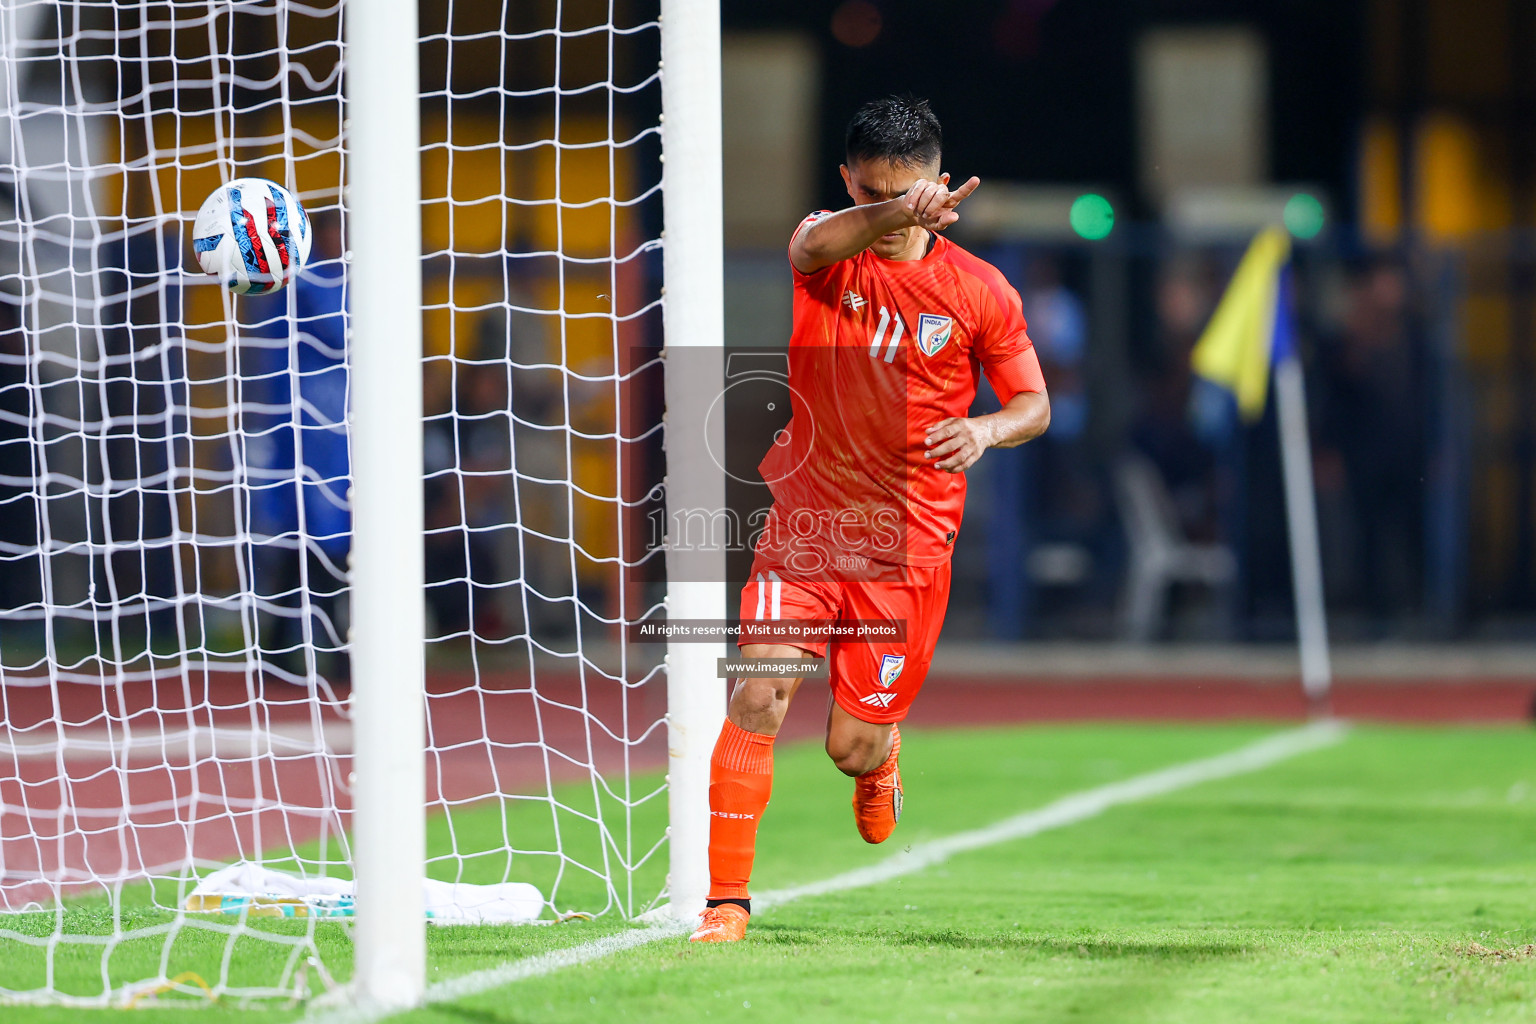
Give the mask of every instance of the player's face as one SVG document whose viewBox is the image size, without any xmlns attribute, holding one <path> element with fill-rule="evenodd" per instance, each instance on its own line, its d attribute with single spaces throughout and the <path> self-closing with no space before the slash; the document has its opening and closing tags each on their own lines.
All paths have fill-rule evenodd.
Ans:
<svg viewBox="0 0 1536 1024">
<path fill-rule="evenodd" d="M 937 164 L 930 167 L 919 167 L 896 163 L 880 158 L 872 158 L 841 166 L 841 171 L 848 193 L 857 206 L 885 202 L 904 195 L 918 179 L 939 180 L 939 168 Z M 914 226 L 884 235 L 869 248 L 883 258 L 895 258 L 904 254 L 920 241 L 921 230 Z"/>
</svg>

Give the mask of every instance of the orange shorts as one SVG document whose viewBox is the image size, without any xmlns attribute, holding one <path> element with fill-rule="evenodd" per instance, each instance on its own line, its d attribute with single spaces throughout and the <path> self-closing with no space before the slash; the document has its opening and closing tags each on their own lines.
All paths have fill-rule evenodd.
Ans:
<svg viewBox="0 0 1536 1024">
<path fill-rule="evenodd" d="M 749 581 L 742 590 L 740 618 L 744 625 L 754 620 L 801 620 L 811 622 L 887 621 L 905 624 L 904 639 L 894 642 L 867 640 L 822 642 L 777 640 L 820 657 L 830 653 L 830 685 L 836 703 L 854 718 L 882 725 L 903 720 L 926 678 L 947 607 L 951 576 L 950 563 L 929 567 L 893 566 L 892 581 L 831 581 L 802 577 L 760 552 L 756 556 Z M 740 644 L 757 642 L 745 637 Z"/>
</svg>

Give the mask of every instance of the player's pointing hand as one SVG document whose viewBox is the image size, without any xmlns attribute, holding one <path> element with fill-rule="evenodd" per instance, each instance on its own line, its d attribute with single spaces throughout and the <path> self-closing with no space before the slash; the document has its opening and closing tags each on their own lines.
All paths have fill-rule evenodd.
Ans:
<svg viewBox="0 0 1536 1024">
<path fill-rule="evenodd" d="M 949 174 L 943 174 L 937 182 L 918 178 L 903 198 L 903 204 L 914 224 L 929 230 L 942 231 L 959 219 L 955 207 L 972 193 L 980 184 L 979 178 L 973 176 L 964 184 L 953 191 L 948 188 Z"/>
</svg>

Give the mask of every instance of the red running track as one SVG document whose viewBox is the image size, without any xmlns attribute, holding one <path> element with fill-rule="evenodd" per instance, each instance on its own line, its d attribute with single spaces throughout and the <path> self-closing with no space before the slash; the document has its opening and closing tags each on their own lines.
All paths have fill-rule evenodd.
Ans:
<svg viewBox="0 0 1536 1024">
<path fill-rule="evenodd" d="M 1064 677 L 1023 681 L 935 679 L 929 683 L 910 716 L 914 723 L 935 726 L 1106 719 L 1181 721 L 1241 719 L 1283 722 L 1305 720 L 1309 714 L 1308 702 L 1297 680 L 1148 677 L 1132 679 Z M 1536 693 L 1536 676 L 1447 681 L 1424 678 L 1337 680 L 1332 688 L 1331 711 L 1336 716 L 1364 721 L 1438 723 L 1512 722 L 1531 719 Z"/>
</svg>

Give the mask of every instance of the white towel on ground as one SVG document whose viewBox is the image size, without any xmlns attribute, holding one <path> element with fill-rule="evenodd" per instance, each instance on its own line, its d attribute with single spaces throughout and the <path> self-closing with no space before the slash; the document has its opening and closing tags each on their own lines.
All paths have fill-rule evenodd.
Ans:
<svg viewBox="0 0 1536 1024">
<path fill-rule="evenodd" d="M 490 884 L 453 883 L 428 879 L 422 884 L 428 918 L 435 924 L 506 923 L 528 923 L 536 920 L 545 906 L 541 891 L 533 884 L 517 882 Z M 214 896 L 256 898 L 352 897 L 355 893 L 353 880 L 324 877 L 306 877 L 274 870 L 257 863 L 242 861 L 220 869 L 202 878 L 192 893 L 193 897 Z"/>
</svg>

